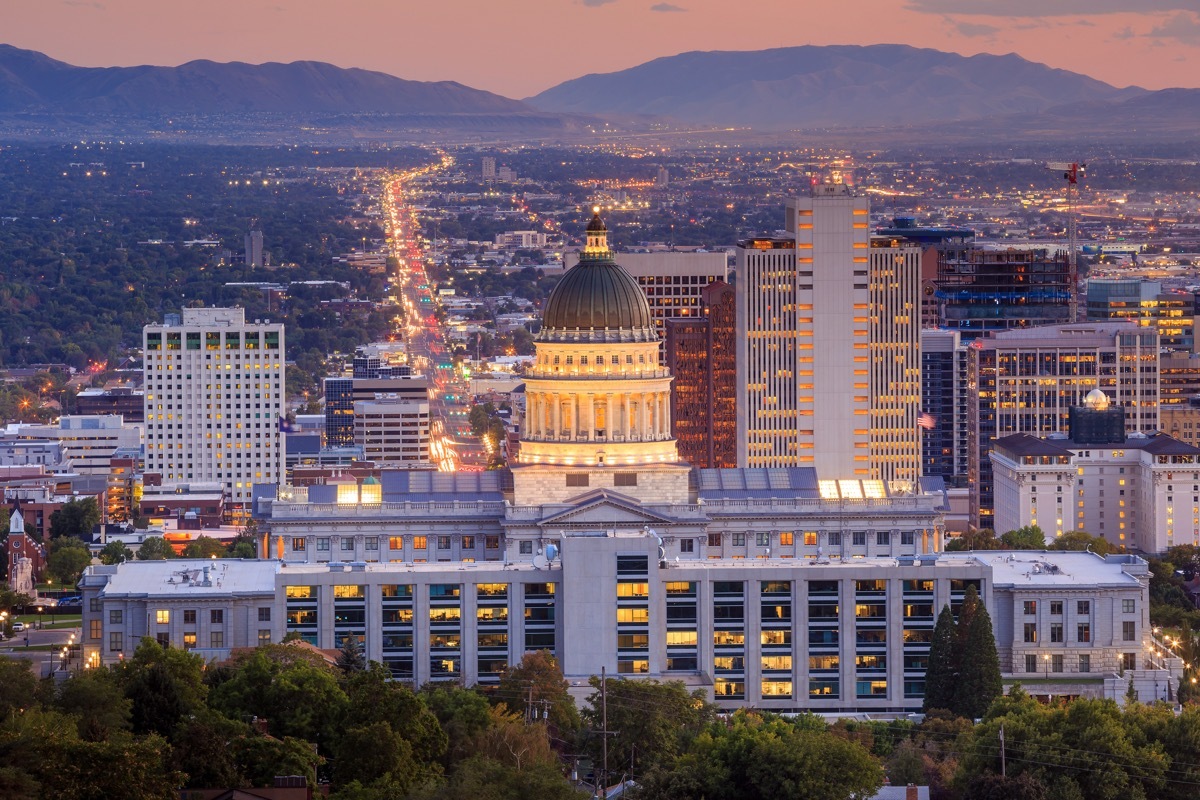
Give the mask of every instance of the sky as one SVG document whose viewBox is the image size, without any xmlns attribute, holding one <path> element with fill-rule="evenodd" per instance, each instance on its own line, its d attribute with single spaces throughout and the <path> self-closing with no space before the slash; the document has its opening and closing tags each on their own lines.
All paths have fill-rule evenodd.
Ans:
<svg viewBox="0 0 1200 800">
<path fill-rule="evenodd" d="M 0 0 L 0 41 L 80 66 L 176 65 L 194 59 L 251 62 L 311 60 L 376 70 L 412 80 L 450 80 L 521 99 L 573 77 L 628 68 L 655 58 L 693 50 L 750 50 L 799 45 L 902 43 L 965 54 L 1014 52 L 1030 60 L 1089 75 L 1117 86 L 1200 87 L 1200 0 L 199 0 L 197 0 Z"/>
</svg>

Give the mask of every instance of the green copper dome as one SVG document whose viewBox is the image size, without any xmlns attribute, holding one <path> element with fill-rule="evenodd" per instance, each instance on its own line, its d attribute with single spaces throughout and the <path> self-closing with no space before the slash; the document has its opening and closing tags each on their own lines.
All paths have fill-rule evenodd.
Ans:
<svg viewBox="0 0 1200 800">
<path fill-rule="evenodd" d="M 580 262 L 567 272 L 551 293 L 545 305 L 540 341 L 645 341 L 658 339 L 654 322 L 646 295 L 633 276 L 615 262 L 603 239 L 606 229 L 597 212 L 588 227 L 589 245 L 580 255 Z M 596 248 L 593 238 L 598 235 L 600 248 Z"/>
</svg>

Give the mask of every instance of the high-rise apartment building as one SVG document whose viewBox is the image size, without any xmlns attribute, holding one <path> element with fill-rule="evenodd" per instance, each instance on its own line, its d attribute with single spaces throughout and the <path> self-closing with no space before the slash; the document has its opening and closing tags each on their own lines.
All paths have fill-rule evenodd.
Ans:
<svg viewBox="0 0 1200 800">
<path fill-rule="evenodd" d="M 254 483 L 275 483 L 283 478 L 284 457 L 278 421 L 285 408 L 285 341 L 283 324 L 258 321 L 247 323 L 242 308 L 184 309 L 181 315 L 167 314 L 163 323 L 143 328 L 146 439 L 146 472 L 161 473 L 164 482 L 221 482 L 236 508 L 249 505 Z"/>
<path fill-rule="evenodd" d="M 1154 327 L 1159 331 L 1161 347 L 1165 350 L 1195 352 L 1194 326 L 1195 294 L 1184 290 L 1164 291 L 1161 282 L 1129 278 L 1111 279 L 1089 279 L 1087 283 L 1086 313 L 1088 321 L 1130 320 L 1143 327 Z"/>
<path fill-rule="evenodd" d="M 971 525 L 982 528 L 993 528 L 993 487 L 990 451 L 995 439 L 1020 432 L 1042 437 L 1068 431 L 1069 408 L 1082 405 L 1089 392 L 1099 387 L 1113 403 L 1125 408 L 1130 431 L 1148 433 L 1158 430 L 1159 352 L 1157 331 L 1127 323 L 1102 323 L 1082 323 L 1002 332 L 975 340 L 969 349 L 968 387 L 977 401 L 970 404 L 968 435 L 968 473 L 971 486 Z"/>
<path fill-rule="evenodd" d="M 994 250 L 977 247 L 947 249 L 939 254 L 935 292 L 940 326 L 958 330 L 967 341 L 989 332 L 1070 323 L 1070 279 L 1068 258 L 1065 254 L 1050 255 L 1046 249 L 1014 249 Z"/>
<path fill-rule="evenodd" d="M 420 437 L 428 443 L 430 428 L 428 400 L 429 383 L 426 377 L 414 374 L 411 366 L 403 362 L 403 351 L 394 350 L 383 344 L 358 347 L 353 358 L 351 376 L 327 377 L 324 382 L 325 412 L 325 443 L 327 447 L 346 447 L 360 442 L 356 433 L 356 406 L 367 401 L 408 405 L 409 411 L 394 410 L 400 414 L 417 414 L 422 423 Z M 377 408 L 372 411 L 373 415 L 383 413 Z"/>
<path fill-rule="evenodd" d="M 671 421 L 681 458 L 697 468 L 736 468 L 737 422 L 736 399 L 736 308 L 734 287 L 719 280 L 701 290 L 701 305 L 697 316 L 666 320 L 666 364 L 674 378 L 671 395 Z"/>
<path fill-rule="evenodd" d="M 494 183 L 496 180 L 496 161 L 495 157 L 483 156 L 481 163 L 482 180 L 486 183 Z"/>
<path fill-rule="evenodd" d="M 353 434 L 354 444 L 362 447 L 364 459 L 389 468 L 433 469 L 430 448 L 431 425 L 429 399 L 413 399 L 386 393 L 376 393 L 373 399 L 355 401 L 353 405 Z M 425 379 L 417 379 L 423 384 Z"/>
<path fill-rule="evenodd" d="M 248 267 L 260 268 L 264 266 L 264 251 L 263 234 L 261 230 L 250 230 L 245 237 L 245 262 Z"/>
<path fill-rule="evenodd" d="M 779 467 L 818 464 L 824 474 L 912 481 L 920 476 L 919 409 L 920 246 L 889 238 L 871 245 L 868 201 L 841 184 L 818 184 L 808 196 L 787 201 L 787 239 L 757 238 L 739 243 L 737 273 L 738 354 L 739 465 Z"/>
</svg>

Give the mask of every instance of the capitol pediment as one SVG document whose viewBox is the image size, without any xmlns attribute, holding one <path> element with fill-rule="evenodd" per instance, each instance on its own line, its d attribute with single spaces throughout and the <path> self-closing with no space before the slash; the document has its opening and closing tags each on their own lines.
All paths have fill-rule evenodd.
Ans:
<svg viewBox="0 0 1200 800">
<path fill-rule="evenodd" d="M 611 492 L 603 490 L 587 494 L 577 499 L 571 507 L 554 511 L 539 522 L 541 526 L 556 525 L 585 525 L 591 527 L 625 527 L 631 525 L 666 525 L 674 522 L 670 518 L 650 511 L 644 508 L 635 499 Z"/>
</svg>

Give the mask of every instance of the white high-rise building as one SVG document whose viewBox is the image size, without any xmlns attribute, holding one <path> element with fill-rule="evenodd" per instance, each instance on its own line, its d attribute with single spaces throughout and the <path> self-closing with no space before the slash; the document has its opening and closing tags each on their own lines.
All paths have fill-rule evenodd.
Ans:
<svg viewBox="0 0 1200 800">
<path fill-rule="evenodd" d="M 496 179 L 496 158 L 485 156 L 482 159 L 482 178 L 485 183 L 494 183 Z"/>
<path fill-rule="evenodd" d="M 276 483 L 283 479 L 284 457 L 278 420 L 285 409 L 285 345 L 283 324 L 257 321 L 247 324 L 242 308 L 183 309 L 182 315 L 167 314 L 163 324 L 146 326 L 143 333 L 145 390 L 146 472 L 161 473 L 164 482 L 222 482 L 234 506 L 248 507 L 254 483 Z"/>
<path fill-rule="evenodd" d="M 839 182 L 814 185 L 809 195 L 787 201 L 786 237 L 742 241 L 737 252 L 738 352 L 739 464 L 749 467 L 817 466 L 826 475 L 910 481 L 919 477 L 919 325 L 920 249 L 916 245 L 884 239 L 871 244 L 868 200 Z"/>
</svg>

